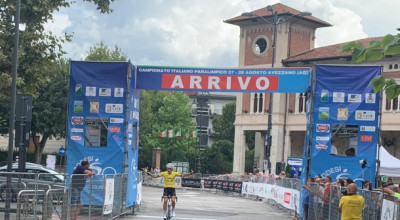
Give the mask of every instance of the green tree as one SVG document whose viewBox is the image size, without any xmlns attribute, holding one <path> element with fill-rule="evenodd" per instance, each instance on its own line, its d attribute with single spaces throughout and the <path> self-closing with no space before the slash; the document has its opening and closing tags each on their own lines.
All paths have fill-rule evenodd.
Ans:
<svg viewBox="0 0 400 220">
<path fill-rule="evenodd" d="M 151 155 L 152 149 L 157 147 L 161 148 L 161 164 L 163 165 L 179 158 L 185 158 L 187 161 L 189 157 L 194 159 L 194 155 L 197 144 L 197 138 L 162 138 L 158 136 L 158 133 L 166 130 L 170 130 L 174 129 L 176 132 L 179 128 L 182 132 L 182 135 L 195 129 L 195 123 L 191 117 L 191 107 L 189 104 L 189 97 L 181 92 L 168 93 L 150 92 L 146 92 L 142 94 L 141 101 L 141 123 L 140 127 L 142 127 L 142 122 L 146 118 L 153 122 L 152 126 L 147 122 L 143 122 L 143 128 L 140 128 L 140 145 L 139 166 L 151 166 Z M 192 160 L 191 162 L 192 166 L 194 164 Z M 160 104 L 160 98 L 162 99 Z"/>
<path fill-rule="evenodd" d="M 38 85 L 51 81 L 53 73 L 45 69 L 52 68 L 52 65 L 65 54 L 62 48 L 63 43 L 71 40 L 71 35 L 65 34 L 62 36 L 56 36 L 50 32 L 45 32 L 44 24 L 45 24 L 53 19 L 53 13 L 61 8 L 70 6 L 73 1 L 61 0 L 37 0 L 33 1 L 22 1 L 20 23 L 25 25 L 25 29 L 20 31 L 19 59 L 18 71 L 17 88 L 18 93 L 25 94 L 32 94 L 37 97 Z M 9 106 L 3 103 L 10 103 L 11 81 L 14 30 L 15 0 L 2 0 L 0 3 L 0 64 L 0 104 L 0 132 L 5 135 L 8 131 Z M 101 13 L 109 13 L 112 11 L 109 6 L 115 0 L 84 0 L 94 3 Z"/>
<path fill-rule="evenodd" d="M 96 46 L 90 48 L 90 49 L 89 53 L 85 59 L 87 61 L 125 61 L 128 59 L 127 58 L 126 54 L 121 51 L 123 50 L 116 45 L 115 45 L 113 50 L 106 46 L 102 40 L 100 43 L 96 44 Z"/>
<path fill-rule="evenodd" d="M 66 130 L 68 86 L 68 78 L 69 78 L 67 61 L 61 59 L 61 60 L 47 67 L 46 70 L 52 72 L 53 76 L 49 81 L 38 83 L 37 94 L 33 101 L 31 135 L 33 137 L 42 137 L 39 139 L 33 138 L 33 142 L 35 146 L 35 163 L 40 163 L 42 154 L 48 139 L 56 138 L 57 139 L 66 137 Z"/>
<path fill-rule="evenodd" d="M 233 168 L 233 142 L 229 140 L 220 140 L 216 142 L 211 146 L 205 149 L 202 153 L 202 172 L 208 171 L 209 173 L 216 174 L 231 173 Z"/>
<path fill-rule="evenodd" d="M 380 60 L 386 56 L 399 55 L 400 53 L 400 34 L 395 36 L 391 35 L 385 35 L 381 41 L 371 41 L 368 46 L 364 48 L 362 43 L 355 41 L 344 44 L 339 50 L 339 52 L 352 52 L 352 63 L 360 63 L 364 61 L 376 61 Z M 397 98 L 400 94 L 400 85 L 396 83 L 394 79 L 386 79 L 382 76 L 374 78 L 371 82 L 375 93 L 381 91 L 385 91 L 387 99 L 392 99 Z"/>
<path fill-rule="evenodd" d="M 236 103 L 232 102 L 234 103 L 229 103 L 224 106 L 222 110 L 222 115 L 218 116 L 217 116 L 212 120 L 213 130 L 215 131 L 215 135 L 216 139 L 221 140 L 229 140 L 234 143 L 234 134 L 235 128 L 234 123 L 235 119 Z"/>
</svg>

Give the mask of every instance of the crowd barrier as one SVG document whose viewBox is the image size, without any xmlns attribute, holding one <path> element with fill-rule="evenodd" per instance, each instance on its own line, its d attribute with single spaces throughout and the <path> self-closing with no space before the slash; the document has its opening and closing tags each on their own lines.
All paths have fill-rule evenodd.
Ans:
<svg viewBox="0 0 400 220">
<path fill-rule="evenodd" d="M 305 219 L 302 207 L 303 203 L 301 195 L 305 189 L 301 189 L 301 180 L 289 178 L 278 179 L 270 177 L 261 176 L 225 175 L 223 176 L 211 176 L 207 178 L 200 179 L 192 178 L 176 178 L 176 188 L 185 187 L 202 188 L 210 190 L 215 189 L 217 193 L 222 192 L 226 194 L 230 193 L 234 195 L 250 199 L 263 200 L 276 206 L 287 212 L 291 212 L 294 216 Z M 357 193 L 365 198 L 365 205 L 362 215 L 362 220 L 400 220 L 400 205 L 399 198 L 394 196 L 382 193 L 380 189 L 370 190 L 359 189 Z M 323 209 L 322 199 L 311 193 L 308 214 L 308 220 L 321 220 L 325 212 L 330 220 L 341 220 L 341 214 L 338 209 L 340 200 L 347 188 L 331 185 L 331 191 L 327 208 Z M 145 178 L 144 184 L 163 187 L 163 178 Z M 323 193 L 323 186 L 313 183 L 310 188 L 314 192 L 318 192 Z"/>
<path fill-rule="evenodd" d="M 0 172 L 0 219 L 5 219 L 6 215 L 10 219 L 44 219 L 53 219 L 66 220 L 71 218 L 71 210 L 75 209 L 73 200 L 80 196 L 83 206 L 80 211 L 79 216 L 89 219 L 114 219 L 126 214 L 133 214 L 134 210 L 134 206 L 126 207 L 127 174 L 101 175 L 97 175 L 86 179 L 82 192 L 77 194 L 71 189 L 72 180 L 72 176 L 59 174 L 55 175 L 49 174 L 40 174 L 13 172 L 12 173 Z M 142 174 L 138 171 L 138 184 L 137 188 L 138 192 L 136 206 L 140 205 L 141 201 Z M 7 191 L 12 194 L 10 200 L 7 200 Z M 11 181 L 11 184 L 7 184 L 7 179 Z"/>
</svg>

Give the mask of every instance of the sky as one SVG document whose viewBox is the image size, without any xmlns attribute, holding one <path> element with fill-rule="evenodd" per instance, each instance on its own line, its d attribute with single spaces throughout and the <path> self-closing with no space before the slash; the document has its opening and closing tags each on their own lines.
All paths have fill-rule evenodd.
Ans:
<svg viewBox="0 0 400 220">
<path fill-rule="evenodd" d="M 101 14 L 92 3 L 77 0 L 68 8 L 64 8 L 54 14 L 54 20 L 46 25 L 46 30 L 60 36 L 66 32 L 73 35 L 72 41 L 62 46 L 67 53 L 66 58 L 74 60 L 82 60 L 93 46 L 102 41 L 112 49 L 115 45 L 121 48 L 131 62 L 135 65 L 182 66 L 200 67 L 233 68 L 238 67 L 239 34 L 239 27 L 222 22 L 245 12 L 253 11 L 279 2 L 300 11 L 306 11 L 311 12 L 313 16 L 323 20 L 334 26 L 320 29 L 316 31 L 316 47 L 325 46 L 370 37 L 374 37 L 400 33 L 395 29 L 400 28 L 400 17 L 397 12 L 400 7 L 400 1 L 386 0 L 367 1 L 363 0 L 219 0 L 117 0 L 110 5 L 113 10 L 112 14 Z"/>
</svg>

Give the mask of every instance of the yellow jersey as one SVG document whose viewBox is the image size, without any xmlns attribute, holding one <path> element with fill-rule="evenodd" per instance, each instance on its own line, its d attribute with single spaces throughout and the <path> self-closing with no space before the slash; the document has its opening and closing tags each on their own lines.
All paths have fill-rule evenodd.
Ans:
<svg viewBox="0 0 400 220">
<path fill-rule="evenodd" d="M 170 175 L 168 172 L 169 171 L 164 171 L 157 175 L 160 177 L 164 177 L 164 188 L 175 188 L 175 177 L 180 176 L 182 175 L 178 172 L 172 171 Z"/>
<path fill-rule="evenodd" d="M 341 219 L 344 220 L 361 220 L 362 218 L 362 211 L 364 207 L 365 200 L 362 196 L 355 194 L 357 195 L 352 195 L 342 196 L 340 200 L 339 207 L 341 210 L 342 214 Z"/>
</svg>

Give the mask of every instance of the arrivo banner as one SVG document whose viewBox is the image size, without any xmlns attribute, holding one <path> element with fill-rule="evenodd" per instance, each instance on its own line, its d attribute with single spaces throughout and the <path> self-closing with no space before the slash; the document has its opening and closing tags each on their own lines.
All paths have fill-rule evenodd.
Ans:
<svg viewBox="0 0 400 220">
<path fill-rule="evenodd" d="M 197 68 L 174 67 L 154 66 L 136 66 L 137 81 L 136 86 L 137 89 L 152 90 L 167 90 L 190 91 L 211 91 L 234 92 L 265 92 L 272 93 L 276 92 L 289 93 L 298 93 L 305 92 L 309 84 L 311 68 L 285 68 L 263 69 L 219 69 Z"/>
</svg>

